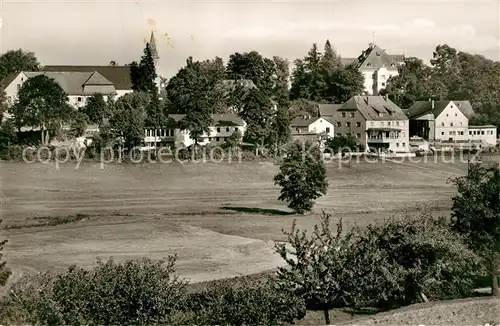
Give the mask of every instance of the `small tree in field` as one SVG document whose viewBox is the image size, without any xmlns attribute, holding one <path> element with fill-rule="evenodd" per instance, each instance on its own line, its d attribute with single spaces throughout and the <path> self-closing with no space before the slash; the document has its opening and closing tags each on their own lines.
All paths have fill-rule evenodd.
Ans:
<svg viewBox="0 0 500 326">
<path fill-rule="evenodd" d="M 453 199 L 452 225 L 455 230 L 463 234 L 469 240 L 472 247 L 483 257 L 492 278 L 492 295 L 499 296 L 498 283 L 498 272 L 499 268 L 498 264 L 500 251 L 500 167 L 483 167 L 479 165 L 472 165 L 467 176 L 457 178 L 453 181 L 457 187 L 458 193 Z"/>
<path fill-rule="evenodd" d="M 288 201 L 288 207 L 292 209 L 297 213 L 304 213 L 312 210 L 314 204 L 314 200 L 326 194 L 328 185 L 326 178 L 326 170 L 318 146 L 296 142 L 291 145 L 280 167 L 280 172 L 275 176 L 274 180 L 276 184 L 282 187 L 279 200 Z"/>
<path fill-rule="evenodd" d="M 330 229 L 330 215 L 323 212 L 321 224 L 315 226 L 312 235 L 308 236 L 306 232 L 296 229 L 295 220 L 290 232 L 283 231 L 287 237 L 287 243 L 276 243 L 276 251 L 286 262 L 288 266 L 278 268 L 277 281 L 279 288 L 305 300 L 307 308 L 313 310 L 323 310 L 326 324 L 330 324 L 329 310 L 337 306 L 343 306 L 348 294 L 346 285 L 350 277 L 346 272 L 349 265 L 346 252 L 348 248 L 349 238 L 342 235 L 342 223 L 341 219 L 334 234 Z"/>
<path fill-rule="evenodd" d="M 11 271 L 7 268 L 6 263 L 5 261 L 2 261 L 2 255 L 3 247 L 7 242 L 7 240 L 0 240 L 0 286 L 4 286 L 6 284 L 7 280 L 11 274 Z M 3 220 L 0 220 L 0 224 L 2 221 Z"/>
</svg>

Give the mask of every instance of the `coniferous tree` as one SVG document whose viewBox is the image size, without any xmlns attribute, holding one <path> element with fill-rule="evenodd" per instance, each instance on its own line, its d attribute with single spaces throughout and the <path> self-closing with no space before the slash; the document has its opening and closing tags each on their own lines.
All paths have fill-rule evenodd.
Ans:
<svg viewBox="0 0 500 326">
<path fill-rule="evenodd" d="M 155 65 L 151 50 L 148 42 L 144 49 L 144 53 L 140 60 L 139 64 L 135 61 L 130 64 L 130 74 L 132 85 L 132 89 L 135 91 L 141 91 L 150 93 L 157 92 L 157 87 L 155 81 L 157 77 Z"/>
</svg>

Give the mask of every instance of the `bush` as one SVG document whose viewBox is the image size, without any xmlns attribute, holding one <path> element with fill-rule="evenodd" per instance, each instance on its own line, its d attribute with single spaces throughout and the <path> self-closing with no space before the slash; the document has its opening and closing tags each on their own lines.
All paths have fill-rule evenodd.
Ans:
<svg viewBox="0 0 500 326">
<path fill-rule="evenodd" d="M 297 319 L 302 319 L 305 315 L 306 311 L 304 302 L 299 298 L 282 291 L 278 290 L 273 281 L 269 280 L 267 283 L 261 284 L 257 282 L 244 281 L 240 284 L 236 285 L 229 281 L 224 281 L 210 286 L 206 289 L 189 295 L 186 301 L 185 311 L 192 315 L 187 319 L 189 324 L 204 325 L 275 325 L 279 324 L 290 323 Z"/>
<path fill-rule="evenodd" d="M 406 216 L 402 219 L 391 218 L 381 225 L 371 225 L 364 229 L 353 230 L 355 240 L 349 253 L 352 265 L 352 290 L 348 292 L 356 294 L 350 300 L 355 306 L 360 307 L 370 305 L 386 309 L 393 308 L 426 300 L 427 296 L 434 299 L 447 299 L 463 297 L 471 294 L 474 286 L 474 277 L 478 270 L 479 259 L 476 254 L 467 247 L 463 238 L 453 232 L 444 219 L 437 220 L 428 214 L 423 214 L 418 216 Z"/>
<path fill-rule="evenodd" d="M 8 308 L 2 319 L 9 322 L 22 323 L 57 324 L 137 324 L 170 323 L 173 313 L 180 308 L 185 292 L 186 284 L 174 276 L 174 269 L 175 257 L 171 257 L 166 261 L 154 261 L 147 259 L 127 261 L 121 264 L 115 262 L 111 259 L 104 263 L 99 261 L 96 267 L 90 270 L 86 270 L 75 266 L 70 267 L 66 272 L 54 277 L 47 274 L 26 278 L 14 286 L 9 296 L 3 300 L 2 306 Z"/>
</svg>

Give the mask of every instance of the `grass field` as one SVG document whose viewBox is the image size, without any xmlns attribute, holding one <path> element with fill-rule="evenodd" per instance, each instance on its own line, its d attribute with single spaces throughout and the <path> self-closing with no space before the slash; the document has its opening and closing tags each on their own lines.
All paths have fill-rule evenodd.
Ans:
<svg viewBox="0 0 500 326">
<path fill-rule="evenodd" d="M 284 240 L 281 229 L 289 229 L 293 220 L 297 219 L 298 227 L 310 229 L 318 220 L 318 214 L 303 216 L 291 215 L 285 204 L 277 200 L 279 193 L 272 180 L 278 169 L 270 162 L 246 162 L 240 163 L 106 165 L 102 170 L 99 164 L 85 163 L 77 170 L 74 163 L 63 164 L 58 171 L 53 164 L 0 163 L 1 177 L 1 212 L 4 226 L 31 224 L 34 217 L 90 214 L 88 218 L 70 224 L 2 230 L 0 236 L 8 238 L 4 256 L 14 273 L 13 282 L 25 273 L 50 269 L 60 269 L 74 263 L 83 266 L 92 266 L 98 258 L 136 258 L 144 256 L 159 258 L 174 254 L 178 255 L 178 273 L 194 282 L 255 273 L 274 268 L 283 262 L 274 253 L 272 240 Z M 337 163 L 328 163 L 329 193 L 317 201 L 315 213 L 325 210 L 349 225 L 364 225 L 392 215 L 400 215 L 404 209 L 415 210 L 427 205 L 436 214 L 448 214 L 454 189 L 447 179 L 466 173 L 465 163 L 447 163 L 430 161 L 426 163 L 397 163 L 386 161 L 378 164 L 359 162 L 339 169 Z"/>
</svg>

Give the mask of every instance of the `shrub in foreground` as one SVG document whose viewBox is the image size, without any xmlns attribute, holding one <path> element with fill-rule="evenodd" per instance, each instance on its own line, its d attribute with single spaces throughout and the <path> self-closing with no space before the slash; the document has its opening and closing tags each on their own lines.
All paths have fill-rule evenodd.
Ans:
<svg viewBox="0 0 500 326">
<path fill-rule="evenodd" d="M 189 319 L 189 324 L 200 325 L 274 325 L 290 323 L 305 316 L 306 308 L 303 300 L 300 298 L 279 290 L 271 279 L 263 284 L 258 282 L 244 281 L 237 285 L 229 281 L 224 281 L 211 286 L 204 290 L 199 292 L 190 294 L 187 299 L 185 310 L 192 313 Z"/>
<path fill-rule="evenodd" d="M 14 286 L 9 296 L 1 304 L 9 310 L 3 314 L 3 321 L 21 323 L 52 324 L 70 324 L 74 325 L 83 324 L 169 324 L 174 311 L 178 310 L 184 297 L 186 284 L 178 279 L 174 274 L 174 267 L 175 257 L 169 257 L 167 261 L 153 261 L 148 259 L 130 260 L 123 263 L 116 263 L 112 258 L 106 262 L 98 262 L 97 266 L 90 270 L 86 270 L 75 266 L 70 267 L 67 271 L 55 277 L 45 274 L 26 278 Z"/>
</svg>

